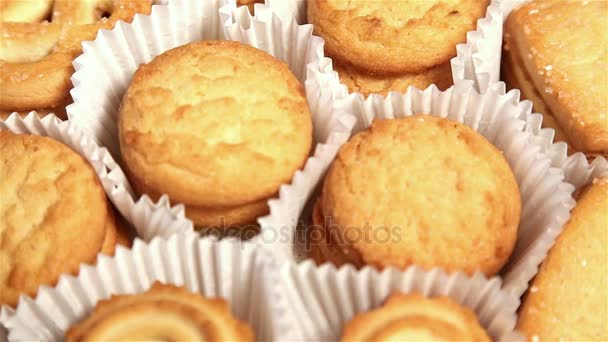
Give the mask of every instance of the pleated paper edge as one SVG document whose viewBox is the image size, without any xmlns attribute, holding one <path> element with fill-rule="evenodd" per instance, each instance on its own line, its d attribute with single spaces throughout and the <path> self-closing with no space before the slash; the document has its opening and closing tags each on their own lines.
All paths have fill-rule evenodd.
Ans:
<svg viewBox="0 0 608 342">
<path fill-rule="evenodd" d="M 307 336 L 306 332 L 323 330 L 335 337 L 341 333 L 343 327 L 336 323 L 345 317 L 345 323 L 354 315 L 376 307 L 390 294 L 396 292 L 410 293 L 417 292 L 426 297 L 433 297 L 439 295 L 446 295 L 473 310 L 483 326 L 495 341 L 524 341 L 525 337 L 514 329 L 518 318 L 514 312 L 519 302 L 502 289 L 500 277 L 486 278 L 481 272 L 469 277 L 460 272 L 449 275 L 437 268 L 427 271 L 412 265 L 404 270 L 389 268 L 380 271 L 369 266 L 359 270 L 348 264 L 337 269 L 332 263 L 317 266 L 310 260 L 298 265 L 286 264 L 281 267 L 282 284 L 286 297 L 294 311 L 298 312 L 298 318 L 301 325 L 300 338 L 316 340 L 331 338 L 326 334 L 319 336 Z M 371 308 L 363 308 L 369 304 Z"/>
<path fill-rule="evenodd" d="M 233 312 L 238 313 L 262 334 L 258 339 L 273 337 L 281 333 L 276 327 L 286 327 L 285 315 L 276 317 L 274 313 L 286 313 L 285 300 L 281 300 L 281 292 L 276 290 L 278 278 L 274 262 L 264 250 L 256 250 L 252 244 L 244 245 L 241 241 L 230 239 L 220 241 L 212 237 L 201 239 L 194 233 L 173 235 L 168 239 L 158 237 L 148 243 L 136 239 L 132 249 L 119 247 L 114 257 L 100 255 L 95 266 L 82 264 L 78 276 L 63 275 L 55 287 L 41 287 L 37 298 L 21 297 L 14 316 L 9 320 L 10 340 L 59 340 L 69 327 L 91 311 L 97 302 L 116 294 L 140 293 L 146 291 L 154 281 L 186 287 L 193 293 L 205 293 L 209 297 L 232 297 L 229 302 Z M 236 286 L 240 286 L 240 290 L 247 289 L 255 293 L 244 292 L 247 298 L 234 295 Z M 258 310 L 258 302 L 268 306 L 262 314 Z M 224 267 L 235 266 L 232 273 L 223 271 Z M 239 299 L 250 301 L 248 307 L 240 306 L 243 302 Z M 253 283 L 240 282 L 241 279 L 254 279 Z M 271 295 L 278 298 L 268 301 Z M 92 282 L 96 286 L 87 286 Z"/>
<path fill-rule="evenodd" d="M 451 60 L 452 72 L 454 83 L 470 80 L 474 81 L 477 92 L 485 93 L 491 84 L 499 81 L 502 46 L 503 19 L 502 4 L 500 0 L 492 0 L 486 11 L 485 17 L 478 20 L 476 30 L 467 33 L 467 39 L 466 43 L 457 45 L 457 56 Z"/>
</svg>

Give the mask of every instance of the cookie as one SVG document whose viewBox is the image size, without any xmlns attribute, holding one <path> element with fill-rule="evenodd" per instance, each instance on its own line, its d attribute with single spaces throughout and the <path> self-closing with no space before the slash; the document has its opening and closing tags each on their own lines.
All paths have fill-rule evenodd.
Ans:
<svg viewBox="0 0 608 342">
<path fill-rule="evenodd" d="M 62 273 L 76 274 L 81 263 L 92 263 L 99 252 L 113 250 L 112 243 L 117 238 L 111 230 L 114 225 L 104 191 L 95 171 L 85 159 L 65 145 L 46 137 L 31 135 L 17 135 L 5 130 L 0 131 L 0 241 L 0 304 L 16 306 L 19 295 L 35 296 L 39 285 L 54 285 Z"/>
<path fill-rule="evenodd" d="M 66 341 L 152 340 L 201 341 L 254 341 L 254 334 L 251 328 L 245 323 L 234 318 L 230 311 L 228 304 L 222 299 L 208 299 L 180 287 L 155 283 L 149 290 L 144 293 L 133 295 L 118 295 L 98 303 L 92 313 L 80 322 L 70 328 L 66 334 Z"/>
<path fill-rule="evenodd" d="M 542 265 L 538 274 L 534 280 L 523 303 L 518 324 L 518 328 L 532 340 L 547 341 L 608 341 L 608 289 L 606 282 L 608 278 L 608 258 L 606 252 L 608 248 L 608 178 L 596 179 L 580 197 L 569 221 Z"/>
<path fill-rule="evenodd" d="M 138 69 L 124 96 L 120 109 L 118 127 L 121 152 L 130 178 L 140 191 L 151 195 L 168 194 L 172 202 L 185 204 L 189 211 L 207 208 L 220 212 L 230 211 L 249 212 L 249 216 L 236 223 L 254 222 L 260 210 L 241 209 L 269 199 L 277 194 L 280 185 L 289 182 L 296 170 L 301 168 L 308 156 L 312 142 L 312 128 L 311 117 L 302 86 L 286 65 L 264 52 L 238 42 L 222 41 L 203 41 L 189 44 L 168 51 Z M 206 219 L 193 222 L 205 228 Z M 234 224 L 225 219 L 226 226 Z"/>
<path fill-rule="evenodd" d="M 448 63 L 456 54 L 456 45 L 465 42 L 467 32 L 475 30 L 477 20 L 483 17 L 489 4 L 489 0 L 430 0 L 426 1 L 406 0 L 399 1 L 389 0 L 365 1 L 330 0 L 309 0 L 308 5 L 308 22 L 314 25 L 314 33 L 325 40 L 326 53 L 343 65 L 349 64 L 362 71 L 378 75 L 394 75 L 406 73 L 418 73 L 432 67 Z"/>
<path fill-rule="evenodd" d="M 392 91 L 402 92 L 405 93 L 410 86 L 420 89 L 425 89 L 433 83 L 441 90 L 445 90 L 453 85 L 450 62 L 431 68 L 420 73 L 411 73 L 395 76 L 377 76 L 362 72 L 350 66 L 334 63 L 334 70 L 338 73 L 341 83 L 347 86 L 349 92 L 357 92 L 367 96 L 371 94 L 380 94 L 385 95 Z"/>
<path fill-rule="evenodd" d="M 534 110 L 542 113 L 546 121 L 553 121 L 549 126 L 556 126 L 564 139 L 570 146 L 570 151 L 581 151 L 589 156 L 608 155 L 608 75 L 605 71 L 608 67 L 608 22 L 605 17 L 608 12 L 608 1 L 533 1 L 512 12 L 505 22 L 505 40 L 508 51 L 505 68 L 505 73 L 521 87 L 522 97 L 534 100 Z"/>
<path fill-rule="evenodd" d="M 336 260 L 325 260 L 339 264 L 347 261 L 358 267 L 372 265 L 381 268 L 392 266 L 400 268 L 416 265 L 427 269 L 440 267 L 450 272 L 463 271 L 469 275 L 479 270 L 489 276 L 495 275 L 507 261 L 515 245 L 521 209 L 521 201 L 516 179 L 501 152 L 482 136 L 468 127 L 450 120 L 427 115 L 417 115 L 403 118 L 374 121 L 370 128 L 355 135 L 340 149 L 325 178 L 319 200 L 315 225 L 323 227 L 328 238 L 321 247 L 340 257 Z"/>
<path fill-rule="evenodd" d="M 426 298 L 416 293 L 408 294 L 392 294 L 382 307 L 358 315 L 344 326 L 341 342 L 354 341 L 446 341 L 491 341 L 487 333 L 481 326 L 474 313 L 469 309 L 458 304 L 448 297 L 442 297 Z"/>
</svg>

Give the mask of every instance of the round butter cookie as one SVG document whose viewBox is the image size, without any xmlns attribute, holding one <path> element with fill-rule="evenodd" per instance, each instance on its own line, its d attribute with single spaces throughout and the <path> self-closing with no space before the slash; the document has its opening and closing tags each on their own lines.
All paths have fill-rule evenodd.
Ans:
<svg viewBox="0 0 608 342">
<path fill-rule="evenodd" d="M 175 341 L 254 341 L 254 334 L 251 327 L 233 317 L 228 305 L 223 299 L 210 299 L 194 294 L 183 288 L 155 283 L 147 292 L 134 295 L 118 295 L 98 303 L 92 313 L 82 321 L 71 327 L 66 334 L 66 341 L 114 341 L 137 340 L 158 341 L 162 340 Z"/>
<path fill-rule="evenodd" d="M 570 220 L 552 248 L 533 282 L 523 303 L 517 328 L 525 333 L 531 340 L 546 341 L 608 341 L 608 178 L 597 179 L 583 194 L 574 209 Z"/>
<path fill-rule="evenodd" d="M 375 120 L 370 128 L 357 134 L 343 145 L 325 177 L 315 222 L 325 228 L 325 249 L 359 267 L 369 264 L 380 268 L 391 266 L 404 268 L 414 264 L 427 269 L 440 267 L 450 272 L 463 271 L 469 274 L 480 271 L 489 276 L 496 274 L 507 261 L 514 247 L 520 218 L 521 202 L 518 185 L 509 165 L 500 151 L 482 136 L 465 125 L 447 119 L 426 115 L 417 115 L 391 120 Z"/>
<path fill-rule="evenodd" d="M 2 129 L 0 136 L 0 304 L 16 306 L 20 294 L 34 296 L 40 285 L 54 285 L 62 273 L 76 274 L 81 263 L 93 262 L 100 251 L 113 252 L 116 238 L 115 225 L 102 187 L 94 170 L 86 160 L 68 147 L 49 138 L 33 135 L 18 135 Z"/>
<path fill-rule="evenodd" d="M 325 47 L 328 55 L 344 64 L 350 64 L 363 71 L 382 75 L 420 72 L 431 67 L 448 63 L 450 59 L 456 55 L 456 45 L 465 42 L 467 32 L 475 30 L 477 20 L 484 16 L 490 0 L 376 0 L 372 1 L 326 0 L 309 0 L 308 5 L 308 22 L 314 25 L 314 32 L 325 40 Z"/>
<path fill-rule="evenodd" d="M 153 194 L 168 194 L 173 202 L 185 204 L 188 209 L 211 208 L 209 212 L 235 211 L 250 213 L 249 217 L 240 217 L 236 224 L 254 222 L 260 210 L 239 209 L 268 199 L 276 194 L 281 184 L 289 182 L 296 170 L 302 167 L 309 154 L 312 142 L 312 128 L 311 117 L 302 86 L 286 65 L 261 50 L 237 42 L 223 41 L 203 41 L 189 44 L 168 51 L 138 69 L 122 101 L 118 121 L 120 148 L 129 174 L 141 192 Z M 193 222 L 198 226 L 206 226 L 203 220 Z M 235 224 L 224 219 L 226 225 Z"/>
<path fill-rule="evenodd" d="M 448 297 L 426 298 L 418 294 L 393 294 L 382 307 L 359 315 L 345 325 L 341 341 L 347 342 L 352 341 L 362 342 L 367 341 L 486 341 L 491 341 L 485 330 L 480 325 L 474 313 L 469 309 L 458 304 Z"/>
</svg>

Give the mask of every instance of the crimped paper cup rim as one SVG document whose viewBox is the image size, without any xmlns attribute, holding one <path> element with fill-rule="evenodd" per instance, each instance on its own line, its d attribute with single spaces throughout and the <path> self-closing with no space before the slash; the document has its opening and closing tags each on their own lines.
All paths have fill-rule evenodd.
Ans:
<svg viewBox="0 0 608 342">
<path fill-rule="evenodd" d="M 516 177 L 524 200 L 517 244 L 508 264 L 503 269 L 504 287 L 517 298 L 528 288 L 528 283 L 534 276 L 547 251 L 552 246 L 551 242 L 569 218 L 569 213 L 574 203 L 571 194 L 575 188 L 564 181 L 563 169 L 551 165 L 551 158 L 543 151 L 539 141 L 539 137 L 525 119 L 529 113 L 529 107 L 524 103 L 519 102 L 518 93 L 514 92 L 505 93 L 503 87 L 497 85 L 490 87 L 485 94 L 477 93 L 469 80 L 468 84 L 460 83 L 445 91 L 440 91 L 433 85 L 423 91 L 412 87 L 405 93 L 391 92 L 387 96 L 373 95 L 365 98 L 360 94 L 353 94 L 333 100 L 334 110 L 348 117 L 354 115 L 356 119 L 354 133 L 368 126 L 374 118 L 394 118 L 397 112 L 407 115 L 432 113 L 444 117 L 451 111 L 449 118 L 464 123 L 477 131 L 488 128 L 498 122 L 506 128 L 499 130 L 495 128 L 489 133 L 493 138 L 487 138 L 496 140 L 499 134 L 503 134 L 503 144 L 513 150 L 506 151 L 498 146 L 505 154 Z M 294 255 L 284 253 L 285 249 L 273 250 L 280 260 L 294 260 Z M 304 174 L 304 178 L 315 179 L 311 184 L 318 184 L 321 177 Z M 552 214 L 544 216 L 534 216 L 539 212 Z M 551 132 L 542 131 L 541 137 Z M 325 164 L 329 165 L 332 160 L 326 160 Z M 545 203 L 541 199 L 552 199 Z M 312 200 L 307 196 L 305 201 Z M 507 130 L 511 133 L 502 132 Z"/>
<path fill-rule="evenodd" d="M 300 325 L 300 340 L 330 340 L 339 336 L 343 324 L 349 321 L 354 314 L 365 312 L 380 305 L 387 296 L 395 292 L 409 293 L 416 292 L 426 297 L 445 295 L 473 310 L 481 324 L 496 341 L 523 341 L 524 337 L 515 328 L 517 318 L 515 311 L 519 301 L 501 289 L 501 281 L 499 277 L 487 278 L 479 272 L 470 277 L 460 272 L 448 274 L 437 268 L 427 271 L 415 266 L 402 270 L 387 268 L 381 271 L 368 266 L 358 270 L 351 265 L 347 265 L 337 268 L 332 264 L 317 266 L 309 260 L 298 265 L 285 263 L 281 268 L 281 277 L 286 299 L 292 307 Z"/>
<path fill-rule="evenodd" d="M 240 241 L 226 239 L 219 241 L 212 237 L 201 239 L 194 233 L 174 234 L 167 239 L 160 237 L 155 238 L 148 243 L 137 238 L 130 250 L 119 246 L 114 257 L 99 255 L 95 266 L 81 264 L 78 276 L 63 275 L 55 287 L 41 287 L 36 299 L 21 296 L 14 316 L 7 321 L 10 340 L 59 340 L 68 328 L 92 311 L 97 302 L 116 294 L 131 294 L 144 292 L 156 281 L 183 287 L 207 297 L 220 297 L 227 300 L 234 315 L 255 327 L 257 339 L 280 338 L 285 335 L 286 319 L 284 313 L 289 311 L 281 297 L 281 292 L 274 289 L 279 281 L 273 260 L 263 251 L 250 244 L 245 245 Z M 278 296 L 277 300 L 271 300 L 270 296 Z"/>
</svg>

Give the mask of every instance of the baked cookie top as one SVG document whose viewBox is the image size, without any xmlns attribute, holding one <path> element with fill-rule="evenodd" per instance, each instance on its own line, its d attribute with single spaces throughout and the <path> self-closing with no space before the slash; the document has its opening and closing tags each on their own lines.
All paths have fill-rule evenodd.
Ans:
<svg viewBox="0 0 608 342">
<path fill-rule="evenodd" d="M 223 41 L 203 41 L 182 46 L 168 51 L 138 69 L 123 99 L 119 115 L 119 133 L 121 150 L 128 169 L 144 187 L 158 193 L 168 193 L 173 200 L 193 206 L 222 207 L 246 204 L 270 197 L 277 192 L 280 185 L 289 181 L 297 170 L 303 166 L 312 144 L 312 128 L 311 117 L 302 86 L 286 65 L 263 51 L 237 42 Z"/>
<path fill-rule="evenodd" d="M 491 341 L 485 330 L 480 325 L 474 313 L 469 309 L 458 304 L 450 298 L 445 296 L 430 298 L 426 298 L 416 293 L 406 294 L 397 293 L 390 296 L 383 307 L 358 315 L 344 326 L 342 342 L 355 341 L 455 341 Z"/>
<path fill-rule="evenodd" d="M 482 136 L 468 127 L 453 121 L 428 115 L 418 115 L 388 120 L 375 120 L 370 128 L 355 135 L 340 150 L 326 176 L 321 196 L 321 206 L 325 228 L 331 231 L 344 254 L 360 256 L 364 263 L 380 267 L 393 266 L 402 268 L 415 264 L 425 268 L 442 267 L 449 271 L 463 271 L 470 274 L 478 270 L 490 275 L 496 274 L 506 262 L 515 244 L 520 216 L 521 202 L 517 183 L 509 165 L 500 151 Z"/>
<path fill-rule="evenodd" d="M 0 303 L 15 306 L 20 294 L 35 295 L 40 284 L 53 285 L 62 273 L 72 273 L 77 271 L 80 263 L 93 261 L 100 250 L 106 236 L 106 224 L 108 209 L 104 191 L 93 169 L 87 161 L 68 147 L 49 138 L 33 135 L 18 135 L 1 129 L 0 137 Z"/>
<path fill-rule="evenodd" d="M 66 341 L 164 340 L 187 341 L 254 341 L 253 331 L 247 324 L 236 319 L 232 314 L 226 301 L 222 299 L 211 299 L 190 292 L 184 288 L 168 285 L 164 285 L 157 282 L 146 292 L 134 295 L 116 295 L 107 300 L 100 301 L 90 315 L 80 322 L 71 327 L 66 334 Z"/>
<path fill-rule="evenodd" d="M 577 202 L 569 222 L 549 253 L 531 287 L 522 308 L 518 328 L 532 340 L 535 335 L 542 341 L 570 340 L 585 341 L 608 341 L 608 288 L 606 283 L 608 276 L 608 177 L 594 181 Z"/>
<path fill-rule="evenodd" d="M 359 0 L 355 1 L 343 0 L 309 0 L 308 5 L 308 22 L 314 25 L 315 33 L 324 39 L 327 54 L 345 64 L 350 64 L 362 70 L 375 74 L 397 74 L 411 72 L 420 72 L 430 67 L 446 63 L 456 55 L 456 45 L 466 41 L 466 33 L 475 29 L 477 20 L 484 16 L 489 0 L 379 0 L 369 1 Z"/>
<path fill-rule="evenodd" d="M 509 35 L 509 48 L 521 58 L 538 91 L 575 149 L 584 152 L 608 153 L 608 59 L 608 1 L 533 1 L 510 14 L 505 24 L 505 33 Z"/>
</svg>

